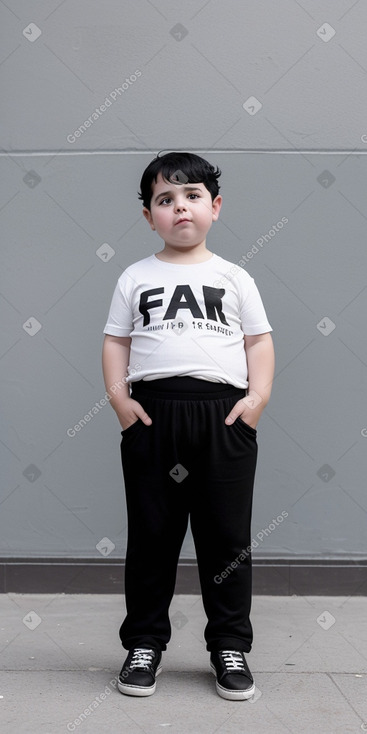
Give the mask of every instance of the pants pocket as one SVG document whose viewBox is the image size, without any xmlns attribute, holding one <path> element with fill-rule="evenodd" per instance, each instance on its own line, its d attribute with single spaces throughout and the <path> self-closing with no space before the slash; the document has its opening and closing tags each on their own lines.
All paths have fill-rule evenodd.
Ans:
<svg viewBox="0 0 367 734">
<path fill-rule="evenodd" d="M 234 422 L 236 423 L 242 428 L 246 431 L 251 434 L 255 437 L 257 436 L 257 429 L 256 429 L 252 427 L 244 421 L 242 420 L 240 416 L 238 416 L 237 420 Z"/>
<path fill-rule="evenodd" d="M 125 437 L 128 433 L 132 432 L 137 425 L 141 422 L 139 417 L 138 419 L 131 424 L 126 429 L 122 430 L 121 429 L 121 433 L 122 437 Z"/>
</svg>

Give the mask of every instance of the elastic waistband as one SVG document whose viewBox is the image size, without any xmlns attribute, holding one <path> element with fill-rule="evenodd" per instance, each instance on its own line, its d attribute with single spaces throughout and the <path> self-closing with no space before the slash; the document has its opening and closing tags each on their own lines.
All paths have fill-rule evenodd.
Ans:
<svg viewBox="0 0 367 734">
<path fill-rule="evenodd" d="M 131 383 L 132 392 L 132 396 L 142 396 L 162 398 L 169 398 L 177 400 L 197 400 L 201 397 L 205 399 L 215 398 L 236 397 L 245 397 L 247 394 L 247 389 L 237 387 L 227 383 L 217 383 L 188 376 L 175 377 L 152 380 L 141 380 Z"/>
</svg>

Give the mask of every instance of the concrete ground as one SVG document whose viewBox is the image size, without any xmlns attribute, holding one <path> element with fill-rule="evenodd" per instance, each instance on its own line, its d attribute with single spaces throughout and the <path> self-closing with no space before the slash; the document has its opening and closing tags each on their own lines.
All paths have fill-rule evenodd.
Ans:
<svg viewBox="0 0 367 734">
<path fill-rule="evenodd" d="M 172 638 L 163 657 L 163 671 L 157 679 L 157 691 L 152 697 L 136 698 L 123 695 L 116 690 L 116 677 L 127 654 L 120 645 L 118 629 L 125 611 L 124 597 L 120 595 L 40 595 L 0 594 L 1 638 L 0 731 L 9 734 L 56 734 L 67 731 L 106 733 L 152 734 L 165 731 L 171 734 L 290 734 L 357 734 L 367 730 L 367 602 L 365 597 L 254 597 L 252 612 L 254 647 L 247 659 L 255 678 L 256 692 L 252 701 L 225 701 L 217 695 L 203 636 L 206 619 L 200 596 L 176 595 L 171 606 Z"/>
</svg>

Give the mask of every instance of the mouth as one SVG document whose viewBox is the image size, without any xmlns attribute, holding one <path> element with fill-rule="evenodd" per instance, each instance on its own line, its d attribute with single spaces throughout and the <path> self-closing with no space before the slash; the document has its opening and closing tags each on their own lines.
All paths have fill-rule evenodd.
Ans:
<svg viewBox="0 0 367 734">
<path fill-rule="evenodd" d="M 186 218 L 183 218 L 179 220 L 175 223 L 175 226 L 184 222 L 190 222 L 192 221 Z"/>
</svg>

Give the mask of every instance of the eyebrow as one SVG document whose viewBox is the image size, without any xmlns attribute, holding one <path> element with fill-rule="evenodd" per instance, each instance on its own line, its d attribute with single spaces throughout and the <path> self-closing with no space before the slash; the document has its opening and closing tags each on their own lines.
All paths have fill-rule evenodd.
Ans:
<svg viewBox="0 0 367 734">
<path fill-rule="evenodd" d="M 164 197 L 173 193 L 172 191 L 164 191 L 166 192 L 162 192 L 155 197 L 154 201 L 156 202 L 159 198 L 163 196 Z M 195 187 L 185 186 L 184 189 L 186 191 L 200 191 L 201 193 L 201 189 L 197 187 Z"/>
</svg>

